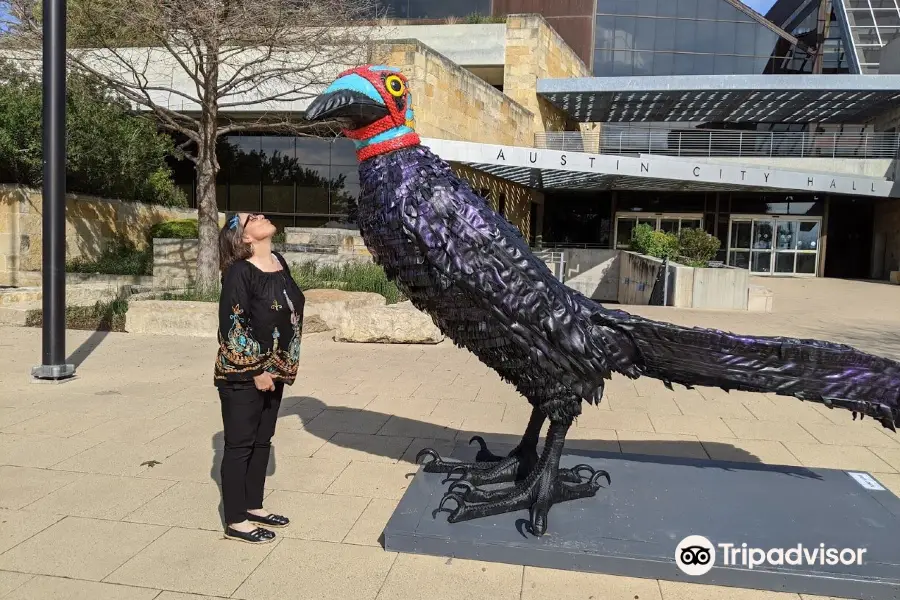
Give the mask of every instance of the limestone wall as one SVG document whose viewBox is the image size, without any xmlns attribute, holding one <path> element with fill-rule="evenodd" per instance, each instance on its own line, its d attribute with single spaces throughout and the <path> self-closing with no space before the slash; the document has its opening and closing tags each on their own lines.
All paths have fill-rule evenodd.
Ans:
<svg viewBox="0 0 900 600">
<path fill-rule="evenodd" d="M 77 194 L 68 194 L 66 198 L 66 260 L 81 257 L 89 259 L 98 257 L 109 244 L 119 239 L 128 240 L 140 248 L 146 247 L 148 230 L 153 224 L 164 220 L 196 217 L 196 209 L 176 209 L 139 203 L 103 199 Z M 0 185 L 0 285 L 29 285 L 36 281 L 35 272 L 41 271 L 42 255 L 42 225 L 43 199 L 40 191 L 11 185 Z"/>
<path fill-rule="evenodd" d="M 417 40 L 397 40 L 376 46 L 371 60 L 400 68 L 409 80 L 417 131 L 422 137 L 523 146 L 532 144 L 534 117 L 530 111 L 483 80 Z"/>
<path fill-rule="evenodd" d="M 568 123 L 564 113 L 542 99 L 535 93 L 537 80 L 543 78 L 572 78 L 589 76 L 591 71 L 541 15 L 509 15 L 507 22 L 506 59 L 504 78 L 504 93 L 534 114 L 533 132 L 572 130 L 579 130 L 578 124 Z"/>
</svg>

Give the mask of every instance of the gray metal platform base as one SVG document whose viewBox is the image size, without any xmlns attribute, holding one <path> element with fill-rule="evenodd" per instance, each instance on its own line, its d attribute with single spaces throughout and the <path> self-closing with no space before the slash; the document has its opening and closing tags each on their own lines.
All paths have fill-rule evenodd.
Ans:
<svg viewBox="0 0 900 600">
<path fill-rule="evenodd" d="M 556 505 L 550 510 L 548 534 L 537 539 L 524 528 L 527 511 L 449 525 L 446 511 L 432 516 L 447 486 L 441 482 L 445 475 L 424 473 L 420 468 L 384 530 L 385 550 L 646 578 L 685 581 L 753 589 L 876 600 L 900 599 L 900 500 L 869 474 L 836 470 L 711 461 L 574 450 L 568 450 L 562 461 L 563 467 L 584 463 L 610 472 L 612 483 L 595 497 Z M 863 548 L 862 563 L 829 565 L 827 551 L 823 565 L 816 554 L 813 564 L 758 565 L 751 568 L 736 555 L 736 565 L 719 544 L 733 544 L 737 551 L 746 543 L 748 548 L 789 550 L 801 544 L 808 553 L 825 549 Z M 715 547 L 714 567 L 703 575 L 686 575 L 675 562 L 676 546 L 689 535 L 706 536 Z M 476 448 L 458 446 L 452 457 L 471 461 Z M 492 446 L 494 453 L 508 452 L 510 447 Z M 785 555 L 792 562 L 797 551 Z"/>
</svg>

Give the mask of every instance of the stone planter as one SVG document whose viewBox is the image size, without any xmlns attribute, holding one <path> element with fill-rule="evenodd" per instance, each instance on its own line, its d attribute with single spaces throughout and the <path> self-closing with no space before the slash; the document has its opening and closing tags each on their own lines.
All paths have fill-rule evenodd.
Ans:
<svg viewBox="0 0 900 600">
<path fill-rule="evenodd" d="M 410 302 L 378 307 L 359 308 L 345 312 L 340 320 L 334 336 L 335 341 L 365 343 L 414 344 L 437 344 L 444 340 L 444 336 L 434 324 L 431 317 L 415 308 Z"/>
<path fill-rule="evenodd" d="M 771 292 L 763 288 L 754 292 L 752 301 L 748 270 L 728 266 L 700 268 L 695 268 L 669 261 L 668 266 L 668 288 L 665 294 L 665 305 L 680 308 L 719 310 L 749 310 L 770 312 L 772 307 Z M 622 304 L 652 304 L 661 304 L 663 297 L 663 260 L 629 251 L 621 251 L 618 301 Z"/>
<path fill-rule="evenodd" d="M 181 336 L 216 339 L 218 328 L 218 304 L 213 302 L 169 301 L 163 300 L 141 300 L 130 302 L 126 317 L 125 329 L 127 333 Z"/>
</svg>

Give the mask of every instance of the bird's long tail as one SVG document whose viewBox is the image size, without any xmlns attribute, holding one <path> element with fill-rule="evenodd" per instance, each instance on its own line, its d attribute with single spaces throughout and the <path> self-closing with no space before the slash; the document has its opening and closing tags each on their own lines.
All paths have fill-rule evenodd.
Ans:
<svg viewBox="0 0 900 600">
<path fill-rule="evenodd" d="M 895 432 L 900 419 L 900 362 L 865 353 L 846 345 L 817 340 L 780 337 L 745 336 L 709 329 L 684 327 L 650 320 L 619 311 L 599 311 L 592 319 L 595 324 L 616 329 L 629 337 L 637 353 L 632 359 L 642 375 L 662 380 L 668 387 L 674 382 L 688 387 L 705 386 L 791 396 L 853 411 L 854 420 L 857 415 L 874 417 L 885 427 Z"/>
</svg>

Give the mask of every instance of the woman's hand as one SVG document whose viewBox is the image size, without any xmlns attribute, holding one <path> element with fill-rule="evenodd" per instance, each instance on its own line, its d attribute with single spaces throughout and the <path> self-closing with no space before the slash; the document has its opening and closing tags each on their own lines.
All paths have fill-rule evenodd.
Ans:
<svg viewBox="0 0 900 600">
<path fill-rule="evenodd" d="M 256 386 L 258 390 L 263 391 L 275 391 L 275 385 L 274 380 L 269 372 L 264 372 L 259 375 L 254 376 L 254 381 Z"/>
</svg>

